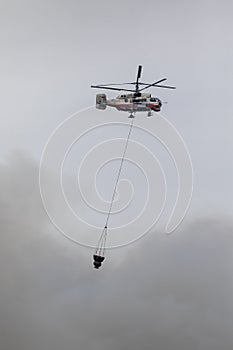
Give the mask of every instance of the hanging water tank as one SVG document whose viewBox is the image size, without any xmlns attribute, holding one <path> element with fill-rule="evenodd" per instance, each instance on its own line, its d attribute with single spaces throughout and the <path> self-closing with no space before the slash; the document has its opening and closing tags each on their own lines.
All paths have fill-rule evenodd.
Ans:
<svg viewBox="0 0 233 350">
<path fill-rule="evenodd" d="M 94 263 L 93 261 L 94 268 L 99 269 L 99 267 L 101 267 L 103 260 L 104 262 L 105 257 L 98 255 L 94 254 L 96 255 L 93 255 Z"/>
</svg>

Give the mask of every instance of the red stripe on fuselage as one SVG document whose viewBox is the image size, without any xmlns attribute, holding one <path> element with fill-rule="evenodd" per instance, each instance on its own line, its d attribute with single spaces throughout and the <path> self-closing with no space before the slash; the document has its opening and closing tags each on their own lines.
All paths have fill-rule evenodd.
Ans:
<svg viewBox="0 0 233 350">
<path fill-rule="evenodd" d="M 135 104 L 108 104 L 109 106 L 114 107 L 118 109 L 118 108 L 125 109 L 135 109 L 133 110 L 145 108 L 148 109 L 154 108 L 160 106 L 157 104 L 147 104 L 143 106 L 142 106 Z"/>
</svg>

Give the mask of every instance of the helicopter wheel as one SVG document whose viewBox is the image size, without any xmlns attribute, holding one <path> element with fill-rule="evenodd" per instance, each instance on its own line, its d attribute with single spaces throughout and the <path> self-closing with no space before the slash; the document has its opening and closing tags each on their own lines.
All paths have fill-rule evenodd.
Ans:
<svg viewBox="0 0 233 350">
<path fill-rule="evenodd" d="M 149 117 L 153 116 L 153 112 L 151 111 L 152 110 L 148 111 L 147 117 Z"/>
<path fill-rule="evenodd" d="M 135 118 L 135 114 L 134 116 L 132 113 L 127 117 L 130 118 Z"/>
</svg>

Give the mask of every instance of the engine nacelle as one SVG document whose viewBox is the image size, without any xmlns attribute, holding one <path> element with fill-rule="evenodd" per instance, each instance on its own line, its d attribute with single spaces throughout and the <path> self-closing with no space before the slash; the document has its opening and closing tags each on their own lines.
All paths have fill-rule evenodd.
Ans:
<svg viewBox="0 0 233 350">
<path fill-rule="evenodd" d="M 98 109 L 105 110 L 107 106 L 107 99 L 105 94 L 97 94 L 96 97 L 96 108 Z"/>
</svg>

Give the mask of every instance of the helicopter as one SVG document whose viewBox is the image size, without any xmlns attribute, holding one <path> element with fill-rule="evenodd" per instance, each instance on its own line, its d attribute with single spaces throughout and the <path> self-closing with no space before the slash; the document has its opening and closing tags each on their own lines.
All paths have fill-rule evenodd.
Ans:
<svg viewBox="0 0 233 350">
<path fill-rule="evenodd" d="M 107 99 L 106 94 L 96 94 L 96 108 L 100 110 L 105 110 L 107 106 L 111 107 L 115 107 L 117 110 L 122 111 L 130 112 L 129 118 L 134 118 L 133 113 L 138 112 L 148 112 L 147 116 L 150 117 L 153 115 L 153 111 L 158 112 L 160 111 L 162 106 L 162 102 L 159 98 L 155 97 L 148 93 L 144 93 L 143 91 L 151 87 L 155 87 L 171 89 L 175 89 L 177 87 L 164 85 L 160 85 L 160 83 L 168 79 L 165 78 L 161 79 L 151 84 L 142 82 L 138 82 L 141 77 L 142 69 L 142 65 L 139 65 L 138 68 L 136 80 L 135 82 L 116 84 L 111 84 L 91 85 L 91 88 L 106 89 L 108 90 L 121 91 L 124 93 L 120 95 L 113 99 Z M 127 89 L 119 87 L 114 87 L 121 85 L 134 85 L 134 89 Z"/>
<path fill-rule="evenodd" d="M 135 118 L 135 112 L 147 112 L 148 117 L 152 116 L 153 111 L 157 112 L 161 111 L 162 103 L 159 98 L 150 95 L 152 94 L 141 92 L 151 87 L 158 87 L 162 88 L 175 89 L 175 86 L 160 85 L 160 83 L 168 79 L 165 78 L 161 79 L 151 84 L 147 83 L 139 82 L 142 70 L 142 65 L 139 65 L 135 82 L 116 84 L 91 85 L 91 88 L 105 89 L 124 92 L 122 94 L 113 99 L 107 99 L 106 94 L 96 94 L 96 109 L 105 110 L 107 106 L 116 108 L 117 110 L 122 111 L 130 112 L 129 118 Z M 98 270 L 102 265 L 102 264 L 105 259 L 106 242 L 108 231 L 108 223 L 111 214 L 118 183 L 120 176 L 128 145 L 128 143 L 133 125 L 134 119 L 131 119 L 129 130 L 125 145 L 123 154 L 121 159 L 121 163 L 116 180 L 110 205 L 105 224 L 96 247 L 93 257 L 93 267 Z M 134 89 L 127 89 L 119 87 L 121 85 L 134 85 Z"/>
</svg>

